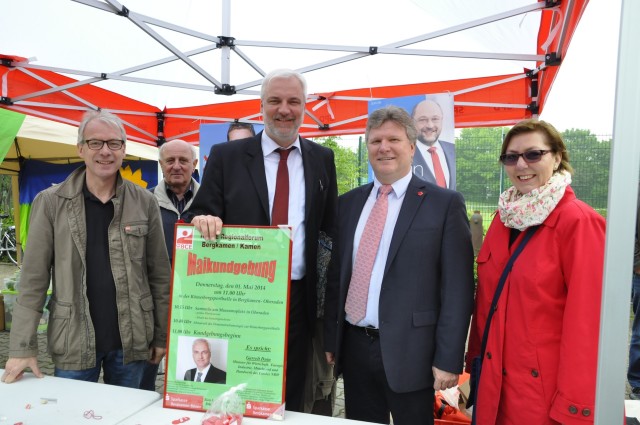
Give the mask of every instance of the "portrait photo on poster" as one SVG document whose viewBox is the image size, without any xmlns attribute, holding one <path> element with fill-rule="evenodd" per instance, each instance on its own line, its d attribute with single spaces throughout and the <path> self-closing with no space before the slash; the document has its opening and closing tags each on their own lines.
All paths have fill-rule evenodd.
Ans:
<svg viewBox="0 0 640 425">
<path fill-rule="evenodd" d="M 439 93 L 374 100 L 369 102 L 368 109 L 369 114 L 378 109 L 390 105 L 398 106 L 404 109 L 412 116 L 417 132 L 416 148 L 412 164 L 413 173 L 424 180 L 451 189 L 456 189 L 455 127 L 454 106 L 454 96 L 450 93 Z M 373 179 L 372 171 L 369 167 L 369 181 Z"/>
<path fill-rule="evenodd" d="M 222 384 L 226 384 L 227 359 L 228 351 L 228 340 L 187 336 L 180 336 L 178 339 L 178 360 L 176 370 L 176 380 Z"/>
</svg>

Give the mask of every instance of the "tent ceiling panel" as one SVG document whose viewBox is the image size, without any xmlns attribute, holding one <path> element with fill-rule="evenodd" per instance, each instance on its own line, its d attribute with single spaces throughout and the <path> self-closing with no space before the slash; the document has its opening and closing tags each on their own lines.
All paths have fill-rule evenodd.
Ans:
<svg viewBox="0 0 640 425">
<path fill-rule="evenodd" d="M 164 139 L 181 138 L 198 143 L 200 124 L 238 120 L 260 122 L 259 84 L 264 73 L 278 67 L 295 68 L 305 72 L 309 83 L 307 113 L 302 132 L 306 137 L 362 133 L 366 122 L 367 100 L 430 93 L 452 92 L 455 96 L 456 127 L 507 125 L 540 112 L 588 0 L 541 1 L 517 0 L 506 5 L 496 0 L 458 0 L 432 8 L 418 0 L 398 3 L 393 9 L 404 9 L 407 23 L 417 18 L 406 14 L 407 9 L 420 16 L 433 30 L 425 33 L 416 25 L 396 25 L 393 31 L 370 33 L 367 39 L 361 26 L 379 19 L 375 0 L 350 27 L 337 26 L 345 16 L 335 16 L 334 21 L 316 28 L 312 26 L 297 37 L 278 38 L 270 27 L 262 25 L 265 40 L 252 40 L 251 16 L 239 20 L 237 35 L 230 31 L 231 1 L 222 0 L 221 26 L 217 35 L 179 23 L 149 16 L 131 8 L 126 10 L 115 0 L 74 0 L 76 8 L 94 9 L 93 14 L 118 29 L 113 35 L 114 42 L 127 25 L 146 43 L 157 42 L 156 58 L 149 61 L 150 53 L 140 54 L 141 63 L 121 65 L 122 58 L 118 57 L 119 70 L 103 72 L 74 69 L 72 61 L 62 67 L 37 65 L 21 58 L 0 54 L 1 107 L 77 125 L 84 110 L 100 108 L 115 112 L 124 119 L 130 139 L 153 145 Z M 154 86 L 156 91 L 208 92 L 205 103 L 194 94 L 192 104 L 171 99 L 159 107 L 137 95 L 141 86 Z M 328 32 L 342 33 L 341 41 L 355 40 L 351 44 L 318 42 Z M 424 69 L 431 81 L 406 81 L 414 69 Z M 116 84 L 127 84 L 126 96 L 110 89 Z M 486 61 L 503 72 L 484 71 Z M 331 76 L 329 69 L 345 69 L 338 78 Z M 461 61 L 440 67 L 443 59 Z M 452 39 L 460 49 L 446 50 Z M 90 54 L 101 55 L 100 47 L 97 43 Z M 269 19 L 285 19 L 272 11 Z M 349 82 L 360 89 L 344 89 Z M 266 13 L 258 13 L 262 23 Z M 459 46 L 467 33 L 467 43 Z M 483 33 L 489 33 L 489 38 L 481 39 Z M 256 4 L 257 11 L 266 5 Z M 163 75 L 162 69 L 173 70 Z"/>
</svg>

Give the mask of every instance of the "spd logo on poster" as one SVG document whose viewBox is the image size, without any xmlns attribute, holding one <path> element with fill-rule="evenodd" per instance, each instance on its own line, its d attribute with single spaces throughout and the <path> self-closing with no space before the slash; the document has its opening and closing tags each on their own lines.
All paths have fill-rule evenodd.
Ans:
<svg viewBox="0 0 640 425">
<path fill-rule="evenodd" d="M 189 250 L 193 248 L 193 228 L 181 228 L 176 238 L 176 249 L 180 249 L 184 250 L 187 249 Z"/>
</svg>

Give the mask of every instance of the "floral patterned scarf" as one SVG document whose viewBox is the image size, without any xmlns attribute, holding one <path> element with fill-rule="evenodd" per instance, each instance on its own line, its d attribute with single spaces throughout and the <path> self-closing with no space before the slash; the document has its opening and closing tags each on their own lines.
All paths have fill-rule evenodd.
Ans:
<svg viewBox="0 0 640 425">
<path fill-rule="evenodd" d="M 571 175 L 568 171 L 555 172 L 546 184 L 526 194 L 522 194 L 513 186 L 508 189 L 501 194 L 499 200 L 499 210 L 500 218 L 506 227 L 513 228 L 521 231 L 529 227 L 543 223 L 553 210 L 564 195 L 566 187 L 571 183 Z"/>
</svg>

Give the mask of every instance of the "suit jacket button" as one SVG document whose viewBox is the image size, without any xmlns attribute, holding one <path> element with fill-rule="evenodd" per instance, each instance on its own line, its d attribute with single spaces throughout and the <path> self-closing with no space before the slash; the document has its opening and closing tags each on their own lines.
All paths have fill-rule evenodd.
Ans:
<svg viewBox="0 0 640 425">
<path fill-rule="evenodd" d="M 531 375 L 535 378 L 537 378 L 539 376 L 539 372 L 537 370 L 533 369 L 531 372 Z"/>
<path fill-rule="evenodd" d="M 582 415 L 586 417 L 590 416 L 591 412 L 590 409 L 586 408 L 585 407 L 582 411 Z"/>
<path fill-rule="evenodd" d="M 507 374 L 507 372 L 505 368 L 502 369 L 502 373 L 505 377 Z"/>
<path fill-rule="evenodd" d="M 570 405 L 568 409 L 571 414 L 576 414 L 578 411 L 577 407 L 573 405 Z"/>
<path fill-rule="evenodd" d="M 491 359 L 492 357 L 491 352 L 487 352 L 486 355 L 488 359 Z"/>
</svg>

